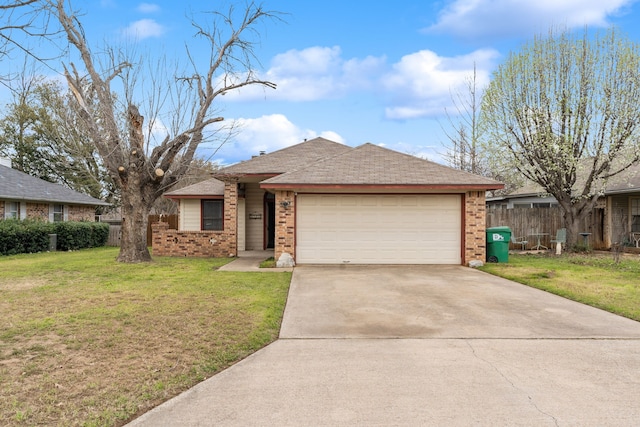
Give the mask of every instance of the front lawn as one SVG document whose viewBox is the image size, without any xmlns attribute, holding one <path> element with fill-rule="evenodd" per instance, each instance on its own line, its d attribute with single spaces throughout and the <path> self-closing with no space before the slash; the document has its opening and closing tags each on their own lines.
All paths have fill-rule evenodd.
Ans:
<svg viewBox="0 0 640 427">
<path fill-rule="evenodd" d="M 0 257 L 0 425 L 112 426 L 119 425 L 234 363 L 277 339 L 291 276 L 288 272 L 253 273 L 221 272 L 215 269 L 231 260 L 224 259 L 155 258 L 155 262 L 147 264 L 122 264 L 115 262 L 117 247 L 78 251 Z"/>
<path fill-rule="evenodd" d="M 543 254 L 539 255 L 509 255 L 509 263 L 488 263 L 481 267 L 483 271 L 540 289 L 639 321 L 640 321 L 640 257 L 626 257 L 619 263 L 615 263 L 611 255 L 573 255 L 567 254 L 560 256 Z"/>
</svg>

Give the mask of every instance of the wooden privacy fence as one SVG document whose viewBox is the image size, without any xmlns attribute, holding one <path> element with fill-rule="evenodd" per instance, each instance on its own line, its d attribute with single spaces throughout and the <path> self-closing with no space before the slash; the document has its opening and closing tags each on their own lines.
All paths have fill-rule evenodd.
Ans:
<svg viewBox="0 0 640 427">
<path fill-rule="evenodd" d="M 564 227 L 561 211 L 558 207 L 536 208 L 518 208 L 508 209 L 504 207 L 488 207 L 486 227 L 508 226 L 511 230 L 513 236 L 526 238 L 529 242 L 528 247 L 538 242 L 533 233 L 548 233 L 548 236 L 541 236 L 541 244 L 549 247 L 551 239 L 555 238 L 557 230 Z M 595 209 L 582 223 L 579 230 L 590 233 L 589 244 L 593 247 L 598 249 L 603 247 L 604 209 Z M 514 249 L 520 245 L 513 245 Z"/>
<path fill-rule="evenodd" d="M 114 246 L 118 247 L 120 246 L 121 234 L 121 225 L 118 225 L 110 224 L 108 241 L 107 242 L 107 246 Z"/>
<path fill-rule="evenodd" d="M 151 225 L 156 222 L 162 221 L 168 223 L 170 229 L 178 229 L 178 215 L 149 215 L 148 219 L 147 234 L 147 246 L 152 246 L 152 232 Z M 107 244 L 109 246 L 120 246 L 121 232 L 121 225 L 110 224 L 110 229 L 109 236 Z"/>
</svg>

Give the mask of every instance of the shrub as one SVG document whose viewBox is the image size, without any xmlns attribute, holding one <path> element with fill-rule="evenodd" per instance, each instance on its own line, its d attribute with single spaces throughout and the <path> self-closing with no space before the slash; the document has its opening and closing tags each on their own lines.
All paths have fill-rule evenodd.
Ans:
<svg viewBox="0 0 640 427">
<path fill-rule="evenodd" d="M 108 240 L 109 230 L 109 225 L 105 223 L 91 222 L 59 222 L 55 224 L 54 234 L 57 234 L 57 249 L 64 251 L 104 246 Z"/>
<path fill-rule="evenodd" d="M 49 250 L 50 234 L 57 234 L 57 249 L 65 251 L 104 246 L 108 240 L 109 230 L 109 225 L 105 223 L 87 222 L 68 222 L 48 223 L 38 220 L 21 220 L 9 219 L 0 221 L 0 255 L 10 255 L 14 254 L 43 252 Z"/>
<path fill-rule="evenodd" d="M 49 247 L 49 234 L 53 232 L 53 228 L 51 224 L 36 220 L 23 220 L 23 221 L 12 219 L 0 221 L 0 255 L 8 255 L 22 253 L 31 253 L 47 251 Z"/>
</svg>

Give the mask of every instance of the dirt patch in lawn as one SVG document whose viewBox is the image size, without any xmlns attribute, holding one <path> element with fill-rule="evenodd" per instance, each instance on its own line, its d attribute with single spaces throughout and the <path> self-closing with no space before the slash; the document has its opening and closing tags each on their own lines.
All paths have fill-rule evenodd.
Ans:
<svg viewBox="0 0 640 427">
<path fill-rule="evenodd" d="M 27 278 L 21 278 L 19 279 L 14 279 L 10 281 L 4 282 L 0 282 L 0 290 L 13 291 L 29 290 L 32 289 L 47 285 L 49 281 L 45 279 Z"/>
</svg>

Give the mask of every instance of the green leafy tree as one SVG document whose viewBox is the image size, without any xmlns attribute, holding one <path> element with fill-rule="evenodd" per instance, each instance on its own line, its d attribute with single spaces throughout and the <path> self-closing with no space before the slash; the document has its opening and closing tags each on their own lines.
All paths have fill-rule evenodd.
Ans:
<svg viewBox="0 0 640 427">
<path fill-rule="evenodd" d="M 589 215 L 610 178 L 624 171 L 640 159 L 640 50 L 639 45 L 622 36 L 614 29 L 592 35 L 585 29 L 584 34 L 576 35 L 567 31 L 552 31 L 545 37 L 537 37 L 508 58 L 495 72 L 492 80 L 484 94 L 481 115 L 489 133 L 487 140 L 495 167 L 504 170 L 515 169 L 525 178 L 539 185 L 546 192 L 556 198 L 561 209 L 570 247 L 577 243 L 580 221 Z"/>
<path fill-rule="evenodd" d="M 115 203 L 117 199 L 117 193 L 113 183 L 101 163 L 94 144 L 90 143 L 90 137 L 83 122 L 79 121 L 75 108 L 77 104 L 70 96 L 69 92 L 58 83 L 39 77 L 29 77 L 25 72 L 21 80 L 20 88 L 13 86 L 14 102 L 7 106 L 5 115 L 0 122 L 0 154 L 11 159 L 13 167 L 33 176 L 52 182 L 58 183 L 85 194 Z"/>
</svg>

